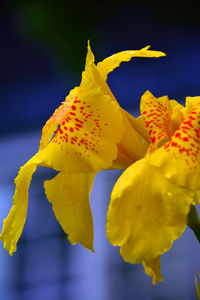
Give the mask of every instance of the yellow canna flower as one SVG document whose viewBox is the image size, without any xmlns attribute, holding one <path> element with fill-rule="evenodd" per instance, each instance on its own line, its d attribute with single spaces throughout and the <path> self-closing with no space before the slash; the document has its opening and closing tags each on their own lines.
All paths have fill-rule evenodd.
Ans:
<svg viewBox="0 0 200 300">
<path fill-rule="evenodd" d="M 200 203 L 199 191 L 200 189 L 200 161 L 199 157 L 200 149 L 200 97 L 190 97 L 186 98 L 186 106 L 185 108 L 179 104 L 174 100 L 169 100 L 167 96 L 156 98 L 148 91 L 142 96 L 140 109 L 145 123 L 150 140 L 150 144 L 149 149 L 145 157 L 128 167 L 117 182 L 113 190 L 107 216 L 107 234 L 108 238 L 113 245 L 120 246 L 120 252 L 125 261 L 132 263 L 143 263 L 146 274 L 153 277 L 153 284 L 163 280 L 160 269 L 160 255 L 169 250 L 173 242 L 181 236 L 186 227 L 190 210 L 192 205 Z"/>
<path fill-rule="evenodd" d="M 137 132 L 133 127 L 140 127 L 140 123 L 122 110 L 113 95 L 106 82 L 107 75 L 124 61 L 129 61 L 133 56 L 155 57 L 164 56 L 163 52 L 149 51 L 148 47 L 135 51 L 124 51 L 107 58 L 96 66 L 94 62 L 94 57 L 88 43 L 88 50 L 85 68 L 80 86 L 73 89 L 62 104 L 47 122 L 43 128 L 39 151 L 21 168 L 15 180 L 16 187 L 13 199 L 13 205 L 4 223 L 0 237 L 11 256 L 16 250 L 16 245 L 22 232 L 27 215 L 28 193 L 30 182 L 33 174 L 38 166 L 51 167 L 59 172 L 53 179 L 43 182 L 47 198 L 52 204 L 52 208 L 59 222 L 72 244 L 80 243 L 85 247 L 93 251 L 93 223 L 89 200 L 90 191 L 97 172 L 109 168 L 124 168 L 144 156 L 147 149 L 148 142 L 140 143 L 144 131 L 141 126 L 141 132 Z"/>
</svg>

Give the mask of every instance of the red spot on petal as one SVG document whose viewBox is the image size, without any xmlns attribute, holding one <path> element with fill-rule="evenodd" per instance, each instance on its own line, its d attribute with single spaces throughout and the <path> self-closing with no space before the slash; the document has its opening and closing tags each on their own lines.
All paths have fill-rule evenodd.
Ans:
<svg viewBox="0 0 200 300">
<path fill-rule="evenodd" d="M 177 137 L 181 138 L 181 134 L 182 133 L 178 132 L 176 134 L 175 132 L 175 137 Z"/>
<path fill-rule="evenodd" d="M 184 137 L 183 140 L 183 141 L 187 141 L 186 142 L 190 139 L 188 137 Z"/>
</svg>

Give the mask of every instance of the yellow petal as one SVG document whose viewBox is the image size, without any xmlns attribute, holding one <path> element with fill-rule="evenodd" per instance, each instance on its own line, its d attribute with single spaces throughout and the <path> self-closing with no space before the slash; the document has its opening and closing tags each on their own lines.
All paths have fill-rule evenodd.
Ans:
<svg viewBox="0 0 200 300">
<path fill-rule="evenodd" d="M 111 168 L 117 163 L 123 168 L 128 166 L 137 160 L 143 157 L 146 152 L 148 147 L 145 142 L 143 144 L 143 138 L 140 134 L 140 125 L 133 127 L 131 123 L 136 123 L 135 118 L 129 115 L 126 111 L 121 108 L 112 93 L 106 82 L 102 77 L 100 73 L 94 64 L 92 64 L 91 67 L 95 80 L 105 95 L 108 95 L 110 100 L 115 102 L 119 108 L 121 114 L 123 127 L 123 131 L 122 136 L 118 145 L 118 154 L 116 160 L 112 165 Z"/>
<path fill-rule="evenodd" d="M 143 266 L 145 270 L 145 273 L 149 276 L 153 278 L 152 284 L 156 284 L 161 281 L 163 281 L 163 279 L 160 268 L 160 256 L 157 257 L 151 260 L 146 260 L 148 261 L 143 262 Z"/>
<path fill-rule="evenodd" d="M 143 116 L 138 116 L 140 117 L 135 118 L 130 114 L 127 111 L 123 110 L 132 127 L 143 141 L 145 143 L 145 147 L 147 146 L 148 148 L 150 140 L 149 137 L 149 136 L 144 120 Z"/>
<path fill-rule="evenodd" d="M 195 193 L 194 198 L 192 203 L 193 205 L 197 205 L 200 204 L 200 190 L 196 190 Z"/>
<path fill-rule="evenodd" d="M 63 120 L 66 116 L 67 115 L 70 108 L 73 104 L 74 99 L 74 95 L 76 95 L 78 87 L 77 87 L 72 90 L 71 90 L 69 95 L 67 96 L 65 100 L 55 111 L 48 121 L 47 121 L 42 130 L 42 134 L 40 142 L 40 146 L 39 150 L 41 150 L 45 148 L 48 144 L 57 130 L 58 126 L 62 124 Z"/>
<path fill-rule="evenodd" d="M 148 144 L 139 133 L 139 129 L 138 131 L 133 128 L 131 123 L 130 120 L 130 116 L 128 119 L 123 109 L 122 113 L 124 129 L 120 142 L 118 145 L 118 152 L 116 160 L 114 161 L 112 166 L 111 167 L 116 163 L 114 162 L 121 163 L 121 166 L 125 166 L 127 167 L 139 159 L 143 158 L 148 148 Z M 136 120 L 133 116 L 132 118 L 132 122 L 134 118 Z"/>
<path fill-rule="evenodd" d="M 69 175 L 61 172 L 54 178 L 50 180 L 44 182 L 44 186 L 47 198 L 52 204 L 52 208 L 58 221 L 67 235 L 68 235 L 68 239 L 72 244 L 79 243 L 85 247 L 93 251 L 93 223 L 89 200 L 89 196 L 93 181 L 94 181 L 95 174 L 91 173 L 81 174 L 82 173 Z"/>
<path fill-rule="evenodd" d="M 194 97 L 186 97 L 186 102 L 185 104 L 188 114 L 189 112 L 192 108 L 194 106 L 200 103 L 200 96 L 196 96 Z"/>
<path fill-rule="evenodd" d="M 118 180 L 112 192 L 107 218 L 107 234 L 108 238 L 112 244 L 120 246 L 120 252 L 125 261 L 133 263 L 137 263 L 153 259 L 167 251 L 171 246 L 174 240 L 180 237 L 186 226 L 187 221 L 187 217 L 193 197 L 193 192 L 187 190 L 176 186 L 160 175 L 156 168 L 152 167 L 149 163 L 147 157 L 135 163 L 127 169 L 125 171 Z"/>
<path fill-rule="evenodd" d="M 56 135 L 44 150 L 46 150 L 41 155 L 44 165 L 51 167 L 59 171 L 74 173 L 77 172 L 96 172 L 109 167 L 116 158 L 118 150 L 117 145 L 120 141 L 123 130 L 123 124 L 119 104 L 104 91 L 101 85 L 96 80 L 94 61 L 93 55 L 89 47 L 86 62 L 86 68 L 83 73 L 80 88 L 76 89 L 76 94 L 73 94 L 73 106 L 70 98 L 69 109 Z"/>
<path fill-rule="evenodd" d="M 155 51 L 147 50 L 151 47 L 149 46 L 146 47 L 139 50 L 129 50 L 120 52 L 108 57 L 101 62 L 100 61 L 97 65 L 98 70 L 100 73 L 103 79 L 105 80 L 107 79 L 107 75 L 120 65 L 121 61 L 122 62 L 130 61 L 132 57 L 158 57 L 165 56 L 165 53 L 159 51 Z"/>
<path fill-rule="evenodd" d="M 172 112 L 170 118 L 170 120 L 168 126 L 169 137 L 171 137 L 177 129 L 178 129 L 185 117 L 185 111 L 184 113 L 185 108 L 181 105 L 176 105 L 175 106 L 176 102 L 175 100 L 170 100 L 170 104 Z"/>
<path fill-rule="evenodd" d="M 149 134 L 150 140 L 150 147 L 149 151 L 153 151 L 166 141 L 169 140 L 169 134 L 168 129 L 170 120 L 171 110 L 170 102 L 167 96 L 165 96 L 158 98 L 154 97 L 149 91 L 146 91 L 142 97 L 141 100 L 140 109 L 141 113 L 143 116 L 145 124 Z"/>
<path fill-rule="evenodd" d="M 176 107 L 180 107 L 178 108 L 182 109 L 184 108 L 184 106 L 180 104 L 180 103 L 175 100 L 170 99 L 169 101 L 170 101 L 171 110 L 173 111 Z"/>
<path fill-rule="evenodd" d="M 192 107 L 189 112 L 187 116 L 183 121 L 178 129 L 167 143 L 150 156 L 150 160 L 152 165 L 156 166 L 162 174 L 172 182 L 177 184 L 183 187 L 194 190 L 200 189 L 200 161 L 199 157 L 200 153 L 200 131 L 199 127 L 200 121 L 200 102 Z"/>
<path fill-rule="evenodd" d="M 11 256 L 16 250 L 16 245 L 22 233 L 26 218 L 27 213 L 28 199 L 28 193 L 30 182 L 32 178 L 32 174 L 36 171 L 36 167 L 41 161 L 35 156 L 24 165 L 20 170 L 15 180 L 16 187 L 15 192 L 13 199 L 13 205 L 10 211 L 8 217 L 4 221 L 3 228 L 0 237 L 4 244 L 4 248 L 8 250 Z"/>
</svg>

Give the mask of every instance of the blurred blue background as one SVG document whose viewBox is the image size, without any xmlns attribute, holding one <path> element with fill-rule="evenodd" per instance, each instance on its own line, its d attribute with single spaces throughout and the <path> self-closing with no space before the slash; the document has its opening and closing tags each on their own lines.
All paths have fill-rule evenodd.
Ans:
<svg viewBox="0 0 200 300">
<path fill-rule="evenodd" d="M 0 223 L 6 217 L 12 204 L 12 196 L 14 192 L 13 180 L 19 169 L 38 149 L 42 126 L 73 87 L 79 85 L 85 60 L 87 40 L 90 39 L 97 62 L 118 51 L 141 48 L 149 44 L 153 50 L 164 51 L 168 56 L 157 59 L 147 59 L 137 58 L 123 65 L 109 76 L 108 83 L 121 106 L 137 116 L 141 95 L 148 89 L 157 96 L 168 94 L 170 98 L 184 102 L 185 96 L 200 95 L 200 23 L 198 2 L 192 1 L 112 1 L 93 2 L 89 1 L 31 1 L 1 1 L 0 18 L 1 45 L 0 50 L 1 74 L 0 87 L 1 97 L 0 142 Z M 180 300 L 196 299 L 194 284 L 194 275 L 200 268 L 199 246 L 191 231 L 187 229 L 182 238 L 175 242 L 171 250 L 162 257 L 161 263 L 165 281 L 153 287 L 151 279 L 145 275 L 142 266 L 125 263 L 121 258 L 117 248 L 112 247 L 106 239 L 105 230 L 106 212 L 112 188 L 120 173 L 114 171 L 102 172 L 97 175 L 91 198 L 95 230 L 95 255 L 78 245 L 72 247 L 68 242 L 53 214 L 50 205 L 45 197 L 42 184 L 44 180 L 55 176 L 53 171 L 39 168 L 31 184 L 27 221 L 15 255 L 10 257 L 1 244 L 0 255 L 0 300 L 7 300 L 114 300 Z"/>
</svg>

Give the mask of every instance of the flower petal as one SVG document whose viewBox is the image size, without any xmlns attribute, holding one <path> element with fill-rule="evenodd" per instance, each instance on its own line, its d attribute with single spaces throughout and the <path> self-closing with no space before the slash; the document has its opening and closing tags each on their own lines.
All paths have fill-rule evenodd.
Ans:
<svg viewBox="0 0 200 300">
<path fill-rule="evenodd" d="M 127 167 L 135 161 L 143 157 L 146 152 L 148 147 L 145 142 L 143 144 L 143 138 L 140 134 L 141 123 L 134 127 L 132 125 L 133 122 L 135 125 L 136 122 L 134 117 L 129 115 L 125 110 L 120 107 L 117 101 L 113 95 L 107 84 L 105 80 L 103 80 L 95 65 L 92 65 L 92 69 L 95 80 L 99 85 L 104 93 L 109 96 L 110 100 L 114 101 L 119 107 L 120 112 L 122 117 L 123 131 L 122 136 L 118 145 L 118 154 L 116 160 L 113 165 L 112 163 L 111 169 L 116 162 L 121 168 Z"/>
<path fill-rule="evenodd" d="M 143 262 L 143 266 L 145 270 L 145 273 L 149 276 L 153 278 L 152 284 L 156 284 L 160 281 L 163 281 L 163 279 L 160 268 L 160 256 L 157 257 L 151 260 L 146 260 L 148 261 Z"/>
<path fill-rule="evenodd" d="M 168 130 L 171 112 L 171 109 L 170 102 L 167 96 L 165 96 L 158 98 L 154 97 L 150 92 L 151 91 L 146 91 L 142 97 L 141 100 L 140 109 L 141 113 L 143 116 L 146 127 L 148 131 L 150 139 L 150 146 L 149 151 L 153 151 L 157 149 L 160 145 L 168 140 L 169 140 L 169 134 Z"/>
<path fill-rule="evenodd" d="M 22 233 L 26 218 L 27 213 L 28 199 L 28 191 L 31 179 L 32 179 L 32 175 L 36 170 L 37 165 L 40 163 L 40 160 L 35 156 L 26 163 L 20 170 L 15 180 L 16 187 L 15 192 L 13 199 L 13 205 L 10 211 L 8 217 L 4 221 L 3 228 L 0 237 L 4 244 L 4 248 L 8 250 L 11 256 L 16 250 L 16 245 Z"/>
<path fill-rule="evenodd" d="M 118 180 L 112 192 L 107 218 L 107 234 L 108 238 L 113 245 L 117 245 L 121 247 L 120 252 L 125 261 L 133 263 L 145 262 L 153 259 L 167 251 L 171 246 L 174 240 L 180 237 L 186 226 L 187 221 L 187 217 L 193 197 L 193 192 L 176 186 L 160 175 L 160 172 L 154 167 L 149 164 L 148 157 L 135 163 L 127 169 L 125 171 Z"/>
<path fill-rule="evenodd" d="M 69 110 L 73 104 L 74 98 L 75 94 L 76 95 L 78 87 L 75 87 L 74 89 L 70 91 L 70 93 L 66 98 L 64 102 L 58 107 L 48 121 L 47 121 L 42 130 L 42 134 L 40 142 L 40 146 L 39 150 L 41 150 L 45 148 L 48 144 L 53 136 L 57 130 L 58 126 L 62 124 L 63 120 L 68 113 Z"/>
<path fill-rule="evenodd" d="M 52 204 L 52 208 L 58 221 L 62 227 L 66 234 L 68 234 L 68 239 L 72 244 L 79 243 L 85 247 L 93 251 L 93 224 L 92 215 L 90 207 L 89 198 L 90 191 L 94 180 L 95 174 L 91 173 L 80 174 L 71 174 L 71 175 L 61 172 L 52 179 L 44 182 L 44 186 L 47 198 Z"/>
<path fill-rule="evenodd" d="M 130 123 L 132 128 L 136 131 L 136 134 L 139 134 L 140 139 L 142 139 L 145 144 L 145 147 L 148 147 L 150 141 L 148 133 L 144 120 L 143 116 L 138 116 L 140 117 L 135 118 L 130 114 L 127 111 L 123 110 L 126 115 L 126 116 Z"/>
<path fill-rule="evenodd" d="M 150 156 L 150 161 L 153 166 L 156 166 L 163 175 L 172 182 L 177 184 L 183 187 L 194 190 L 200 189 L 200 180 L 199 182 L 200 174 L 200 126 L 199 128 L 200 120 L 200 107 L 199 96 L 196 103 L 190 110 L 187 116 L 183 121 L 178 129 L 167 143 Z"/>
<path fill-rule="evenodd" d="M 193 106 L 198 105 L 200 102 L 200 96 L 196 96 L 194 97 L 186 97 L 186 101 L 185 106 L 187 110 L 188 114 L 189 113 Z"/>
<path fill-rule="evenodd" d="M 122 111 L 124 130 L 119 144 L 118 145 L 118 152 L 117 157 L 115 162 L 121 163 L 121 169 L 123 165 L 127 167 L 139 159 L 143 158 L 148 148 L 148 144 L 143 138 L 140 134 L 139 131 L 135 130 L 132 126 L 131 123 L 124 113 L 124 111 Z M 113 164 L 111 167 L 112 168 Z"/>
<path fill-rule="evenodd" d="M 155 51 L 147 50 L 151 47 L 149 46 L 146 47 L 139 50 L 129 50 L 120 52 L 108 57 L 101 62 L 100 61 L 97 65 L 98 70 L 100 73 L 103 79 L 105 80 L 107 79 L 107 75 L 120 65 L 122 61 L 123 62 L 129 61 L 134 57 L 158 57 L 165 56 L 166 54 L 162 52 L 158 51 Z"/>
</svg>

